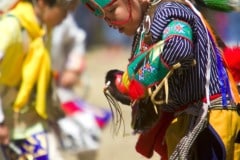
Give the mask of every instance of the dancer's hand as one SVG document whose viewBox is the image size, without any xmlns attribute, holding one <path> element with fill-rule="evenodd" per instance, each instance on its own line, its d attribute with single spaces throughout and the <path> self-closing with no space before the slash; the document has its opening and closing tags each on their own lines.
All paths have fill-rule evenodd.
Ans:
<svg viewBox="0 0 240 160">
<path fill-rule="evenodd" d="M 60 85 L 63 87 L 71 87 L 75 85 L 78 81 L 79 80 L 79 76 L 78 72 L 70 70 L 65 70 L 67 71 L 64 71 L 60 78 Z"/>
</svg>

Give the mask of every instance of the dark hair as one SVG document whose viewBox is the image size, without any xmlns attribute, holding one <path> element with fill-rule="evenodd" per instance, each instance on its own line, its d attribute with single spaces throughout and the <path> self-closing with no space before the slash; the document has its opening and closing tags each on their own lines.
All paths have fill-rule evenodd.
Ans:
<svg viewBox="0 0 240 160">
<path fill-rule="evenodd" d="M 57 1 L 58 0 L 45 0 L 43 1 L 51 7 L 55 5 L 56 5 Z"/>
<path fill-rule="evenodd" d="M 77 2 L 80 0 L 43 0 L 45 4 L 49 6 L 50 7 L 58 6 L 63 7 L 63 8 L 68 10 L 69 9 L 70 9 L 74 6 L 78 4 Z M 21 0 L 23 1 L 31 3 L 34 5 L 38 0 Z"/>
<path fill-rule="evenodd" d="M 55 6 L 58 0 L 44 0 L 44 1 L 47 5 L 51 7 Z M 33 0 L 22 0 L 25 1 L 32 3 L 35 1 Z M 39 0 L 35 0 L 37 1 Z"/>
</svg>

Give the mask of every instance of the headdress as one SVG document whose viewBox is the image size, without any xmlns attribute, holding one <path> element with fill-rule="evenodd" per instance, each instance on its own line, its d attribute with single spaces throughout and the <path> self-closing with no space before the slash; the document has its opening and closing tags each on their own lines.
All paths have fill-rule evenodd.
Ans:
<svg viewBox="0 0 240 160">
<path fill-rule="evenodd" d="M 100 17 L 104 17 L 104 13 L 103 8 L 112 2 L 114 0 L 81 0 L 81 2 L 87 6 L 92 12 L 94 12 L 95 15 Z"/>
</svg>

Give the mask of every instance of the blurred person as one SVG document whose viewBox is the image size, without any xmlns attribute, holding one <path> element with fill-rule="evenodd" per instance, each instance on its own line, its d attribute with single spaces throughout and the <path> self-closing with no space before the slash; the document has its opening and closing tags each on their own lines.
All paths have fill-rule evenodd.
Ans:
<svg viewBox="0 0 240 160">
<path fill-rule="evenodd" d="M 64 135 L 62 138 L 62 145 L 64 149 L 77 153 L 92 150 L 98 150 L 100 142 L 100 138 L 101 130 L 107 124 L 108 120 L 111 116 L 109 111 L 93 105 L 88 104 L 86 99 L 87 93 L 79 94 L 82 92 L 89 92 L 89 84 L 90 77 L 86 75 L 86 66 L 85 62 L 86 46 L 86 32 L 76 24 L 74 17 L 76 11 L 75 8 L 70 12 L 69 12 L 65 20 L 60 24 L 53 29 L 51 36 L 51 54 L 52 66 L 55 77 L 57 95 L 58 95 L 61 105 L 61 106 L 65 112 L 66 117 L 58 121 Z M 65 126 L 69 126 L 66 130 Z"/>
<path fill-rule="evenodd" d="M 54 120 L 52 114 L 58 111 L 46 104 L 50 99 L 49 93 L 51 77 L 52 77 L 50 58 L 48 44 L 48 35 L 52 28 L 60 23 L 65 18 L 68 11 L 78 1 L 70 0 L 21 0 L 12 8 L 6 11 L 1 15 L 0 26 L 0 59 L 1 57 L 0 66 L 1 75 L 0 80 L 0 89 L 1 103 L 0 108 L 2 109 L 0 119 L 0 140 L 2 152 L 5 154 L 5 158 L 15 160 L 19 158 L 42 160 L 61 160 L 62 156 L 58 150 L 54 135 L 50 133 L 51 129 L 48 122 Z"/>
<path fill-rule="evenodd" d="M 208 24 L 201 14 L 193 5 L 189 0 L 107 0 L 103 1 L 99 0 L 81 0 L 97 16 L 102 18 L 112 27 L 120 32 L 130 36 L 134 36 L 132 50 L 126 71 L 115 70 L 111 70 L 107 73 L 105 78 L 106 86 L 104 90 L 107 98 L 115 106 L 118 113 L 120 112 L 120 108 L 115 102 L 113 98 L 132 107 L 132 126 L 135 133 L 140 135 L 136 146 L 137 151 L 148 158 L 152 157 L 155 150 L 162 159 L 220 159 L 225 160 L 240 159 L 239 149 L 240 129 L 239 103 L 240 103 L 239 95 L 236 91 L 236 86 L 224 60 L 222 52 L 217 43 L 216 38 Z"/>
<path fill-rule="evenodd" d="M 52 32 L 51 45 L 51 50 L 52 68 L 55 75 L 56 75 L 57 85 L 62 87 L 65 88 L 73 88 L 78 82 L 82 73 L 84 72 L 85 68 L 85 64 L 86 42 L 86 32 L 82 29 L 78 27 L 74 19 L 73 15 L 74 13 L 73 12 L 68 14 L 65 20 L 59 25 L 54 28 Z"/>
<path fill-rule="evenodd" d="M 84 116 L 79 114 L 76 116 L 74 121 L 72 116 L 73 115 L 69 116 L 68 110 L 69 108 L 66 104 L 74 100 L 79 96 L 74 88 L 78 87 L 78 90 L 83 90 L 87 92 L 84 87 L 85 83 L 80 81 L 85 71 L 86 37 L 86 33 L 82 28 L 78 27 L 74 19 L 74 10 L 70 11 L 65 20 L 60 24 L 53 29 L 51 36 L 51 52 L 52 68 L 54 73 L 55 87 L 56 93 L 60 101 L 61 105 L 67 116 L 64 118 L 59 121 L 60 128 L 62 128 L 62 132 L 66 134 L 66 136 L 61 138 L 62 143 L 62 147 L 69 150 L 77 150 L 82 147 L 80 136 L 84 133 L 76 122 L 83 123 L 77 120 L 77 117 L 84 118 Z M 94 128 L 98 126 L 95 124 L 93 117 L 88 118 L 88 123 L 94 124 Z M 72 128 L 65 129 L 64 126 L 66 125 Z M 72 139 L 68 139 L 69 136 Z M 73 142 L 70 141 L 73 140 Z"/>
</svg>

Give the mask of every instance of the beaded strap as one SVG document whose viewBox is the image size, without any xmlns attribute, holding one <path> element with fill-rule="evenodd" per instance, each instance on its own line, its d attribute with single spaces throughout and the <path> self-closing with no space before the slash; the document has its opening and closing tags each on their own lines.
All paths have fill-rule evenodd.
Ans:
<svg viewBox="0 0 240 160">
<path fill-rule="evenodd" d="M 173 22 L 172 20 L 164 30 L 163 33 L 163 37 L 162 39 L 166 40 L 172 37 L 173 36 L 179 36 L 189 39 L 191 42 L 192 40 L 192 30 L 189 24 L 183 21 L 179 20 L 173 20 Z"/>
</svg>

